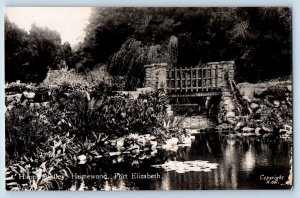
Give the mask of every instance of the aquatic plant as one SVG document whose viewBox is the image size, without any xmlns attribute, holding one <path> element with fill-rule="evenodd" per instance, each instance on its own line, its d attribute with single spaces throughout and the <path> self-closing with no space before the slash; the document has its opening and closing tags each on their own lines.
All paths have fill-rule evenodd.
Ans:
<svg viewBox="0 0 300 198">
<path fill-rule="evenodd" d="M 198 172 L 209 172 L 213 169 L 217 169 L 218 165 L 217 163 L 211 163 L 207 161 L 196 160 L 194 161 L 170 161 L 166 162 L 163 164 L 156 165 L 152 165 L 152 167 L 158 168 L 162 168 L 166 171 L 174 171 L 177 173 L 183 173 L 193 171 Z"/>
</svg>

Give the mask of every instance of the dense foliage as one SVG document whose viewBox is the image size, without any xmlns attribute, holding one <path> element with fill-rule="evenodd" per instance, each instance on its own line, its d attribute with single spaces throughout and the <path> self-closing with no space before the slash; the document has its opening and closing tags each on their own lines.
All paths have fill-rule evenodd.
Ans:
<svg viewBox="0 0 300 198">
<path fill-rule="evenodd" d="M 33 23 L 29 32 L 19 28 L 16 24 L 10 22 L 8 18 L 5 18 L 5 81 L 10 82 L 20 80 L 23 82 L 41 82 L 46 76 L 49 69 L 57 69 L 66 67 L 66 63 L 69 63 L 69 59 L 71 55 L 71 49 L 68 43 L 61 44 L 60 34 L 47 28 L 38 27 Z"/>
<path fill-rule="evenodd" d="M 145 137 L 151 135 L 156 139 L 153 134 L 163 136 L 169 134 L 169 128 L 164 130 L 163 126 L 167 103 L 167 99 L 164 93 L 160 91 L 145 94 L 141 94 L 139 98 L 135 100 L 119 95 L 110 87 L 105 84 L 100 84 L 92 89 L 90 95 L 81 87 L 64 84 L 51 90 L 51 99 L 50 97 L 51 108 L 41 105 L 33 107 L 26 102 L 16 104 L 14 108 L 6 112 L 6 136 L 7 188 L 10 190 L 40 190 L 69 189 L 71 184 L 70 181 L 74 182 L 73 174 L 82 174 L 81 158 L 85 158 L 89 162 L 89 166 L 104 155 L 109 157 L 116 152 L 124 151 L 137 153 L 136 149 L 143 149 L 148 146 L 149 152 L 157 148 L 150 145 L 150 140 L 140 142 L 140 137 Z M 122 143 L 116 143 L 119 138 Z"/>
<path fill-rule="evenodd" d="M 267 8 L 94 8 L 87 27 L 85 40 L 77 46 L 73 53 L 69 43 L 61 44 L 59 34 L 46 28 L 41 28 L 33 25 L 29 33 L 20 29 L 14 24 L 5 19 L 6 81 L 41 81 L 45 78 L 48 68 L 59 68 L 63 65 L 74 68 L 78 71 L 90 70 L 99 64 L 107 64 L 109 73 L 114 76 L 125 76 L 127 89 L 132 89 L 143 85 L 144 75 L 144 64 L 159 62 L 166 62 L 173 66 L 193 66 L 212 61 L 236 60 L 236 78 L 238 82 L 244 81 L 255 82 L 280 77 L 291 74 L 291 10 L 287 8 Z"/>
<path fill-rule="evenodd" d="M 40 106 L 35 108 L 29 107 L 25 100 L 25 103 L 16 104 L 16 107 L 6 113 L 6 132 L 7 154 L 11 156 L 19 156 L 23 154 L 36 153 L 48 140 L 50 136 L 58 135 L 61 136 L 67 133 L 75 137 L 78 141 L 93 140 L 94 135 L 104 134 L 111 138 L 116 138 L 125 136 L 131 133 L 143 134 L 152 133 L 160 126 L 160 119 L 165 115 L 167 103 L 167 99 L 164 93 L 160 91 L 142 95 L 136 100 L 130 99 L 123 96 L 119 96 L 105 85 L 100 85 L 93 90 L 91 94 L 78 91 L 79 88 L 64 85 L 51 91 L 51 109 L 48 107 Z M 66 91 L 70 92 L 70 96 L 66 96 Z"/>
<path fill-rule="evenodd" d="M 254 82 L 291 74 L 291 13 L 289 8 L 102 8 L 95 9 L 86 30 L 87 34 L 85 40 L 78 51 L 89 58 L 89 63 L 81 65 L 91 66 L 99 62 L 107 62 L 112 75 L 126 75 L 129 80 L 135 78 L 140 79 L 145 63 L 166 62 L 174 66 L 194 66 L 199 64 L 213 61 L 236 60 L 236 80 Z M 140 86 L 143 82 L 139 80 L 132 86 Z"/>
</svg>

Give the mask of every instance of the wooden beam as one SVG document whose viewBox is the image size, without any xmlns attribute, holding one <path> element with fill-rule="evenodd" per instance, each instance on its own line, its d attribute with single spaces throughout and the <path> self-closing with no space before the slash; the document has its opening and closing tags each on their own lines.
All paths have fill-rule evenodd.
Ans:
<svg viewBox="0 0 300 198">
<path fill-rule="evenodd" d="M 199 106 L 199 104 L 169 104 L 172 106 Z"/>
<path fill-rule="evenodd" d="M 215 75 L 216 81 L 215 86 L 216 84 L 216 88 L 218 88 L 218 65 L 216 65 Z"/>
<path fill-rule="evenodd" d="M 188 71 L 187 73 L 187 68 L 185 65 L 185 92 L 187 92 L 188 85 L 187 83 Z"/>
<path fill-rule="evenodd" d="M 212 71 L 212 66 L 210 66 L 210 86 L 212 91 L 213 89 L 213 77 L 212 73 L 213 69 Z"/>
<path fill-rule="evenodd" d="M 205 74 L 206 78 L 206 84 L 205 82 L 206 87 L 206 91 L 208 91 L 209 83 L 208 71 L 209 69 L 210 68 L 206 67 L 206 76 Z"/>
<path fill-rule="evenodd" d="M 194 68 L 190 67 L 190 83 L 191 87 L 190 85 L 191 89 L 191 92 L 193 92 L 193 71 L 192 73 L 193 69 Z"/>
<path fill-rule="evenodd" d="M 182 73 L 182 68 L 180 66 L 180 92 L 182 92 L 183 88 L 182 83 L 183 85 L 182 80 L 183 82 Z"/>
<path fill-rule="evenodd" d="M 198 74 L 199 68 L 196 68 L 196 92 L 198 92 L 199 82 Z"/>
<path fill-rule="evenodd" d="M 203 85 L 204 84 L 203 81 L 204 83 L 203 75 L 204 77 L 203 72 L 203 67 L 201 67 L 201 90 L 202 92 L 204 88 Z"/>
<path fill-rule="evenodd" d="M 175 67 L 174 72 L 175 70 L 175 77 L 174 75 L 175 83 L 175 92 L 177 92 L 177 69 Z"/>
<path fill-rule="evenodd" d="M 166 81 L 167 85 L 167 94 L 169 91 L 169 86 L 170 88 L 169 81 L 170 81 L 169 70 L 166 70 L 167 77 Z"/>
<path fill-rule="evenodd" d="M 171 93 L 167 95 L 170 97 L 178 98 L 185 97 L 195 97 L 210 96 L 215 96 L 222 95 L 222 92 L 220 91 L 212 91 L 208 92 L 202 92 L 186 93 Z"/>
</svg>

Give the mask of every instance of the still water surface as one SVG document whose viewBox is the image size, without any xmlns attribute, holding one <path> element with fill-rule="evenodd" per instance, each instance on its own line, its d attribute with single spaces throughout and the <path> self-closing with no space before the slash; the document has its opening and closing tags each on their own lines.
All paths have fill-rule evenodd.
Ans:
<svg viewBox="0 0 300 198">
<path fill-rule="evenodd" d="M 227 135 L 215 133 L 202 133 L 196 135 L 195 139 L 190 146 L 184 146 L 168 150 L 157 149 L 157 153 L 143 153 L 133 156 L 128 155 L 122 156 L 118 156 L 102 159 L 95 164 L 87 173 L 82 172 L 82 174 L 107 175 L 107 179 L 86 180 L 84 185 L 87 190 L 187 190 L 210 189 L 261 189 L 284 188 L 292 188 L 286 184 L 290 172 L 291 150 L 292 144 L 290 140 L 284 140 L 274 136 L 262 137 L 246 137 Z M 201 160 L 219 164 L 217 168 L 213 169 L 209 172 L 199 171 L 192 171 L 183 173 L 179 173 L 173 170 L 167 171 L 161 168 L 156 168 L 151 165 L 163 164 L 169 161 L 193 161 L 195 160 Z M 151 175 L 156 178 L 148 179 L 139 179 L 131 175 Z M 78 181 L 77 188 L 80 185 Z"/>
</svg>

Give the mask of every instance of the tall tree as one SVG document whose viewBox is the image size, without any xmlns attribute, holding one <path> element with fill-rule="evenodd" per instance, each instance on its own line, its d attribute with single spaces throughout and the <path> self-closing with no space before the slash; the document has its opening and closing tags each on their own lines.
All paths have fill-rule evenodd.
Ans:
<svg viewBox="0 0 300 198">
<path fill-rule="evenodd" d="M 29 35 L 26 31 L 21 29 L 17 27 L 17 25 L 9 21 L 7 17 L 5 17 L 5 80 L 8 81 L 22 80 L 27 77 L 26 76 L 26 67 L 29 63 L 28 64 L 28 59 L 27 57 L 31 56 L 31 53 L 29 47 L 30 39 Z"/>
<path fill-rule="evenodd" d="M 23 82 L 41 82 L 46 76 L 49 69 L 58 69 L 67 65 L 65 64 L 72 64 L 72 49 L 68 43 L 61 44 L 60 34 L 47 28 L 39 27 L 33 24 L 29 32 L 29 33 L 21 29 L 15 24 L 9 21 L 5 16 L 5 81 L 11 81 L 20 80 Z"/>
</svg>

